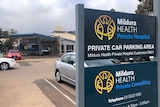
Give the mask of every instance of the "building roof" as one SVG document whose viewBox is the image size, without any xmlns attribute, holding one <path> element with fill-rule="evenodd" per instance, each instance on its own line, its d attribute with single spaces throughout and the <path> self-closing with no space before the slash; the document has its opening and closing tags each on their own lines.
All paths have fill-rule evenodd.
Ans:
<svg viewBox="0 0 160 107">
<path fill-rule="evenodd" d="M 56 38 L 52 36 L 49 36 L 35 33 L 29 33 L 25 34 L 10 34 L 11 37 L 27 37 L 25 36 L 29 37 L 27 36 L 32 37 L 36 37 L 50 40 L 55 41 L 56 41 Z"/>
<path fill-rule="evenodd" d="M 67 39 L 72 41 L 76 41 L 76 36 L 72 34 L 68 33 L 55 33 L 55 32 L 50 35 L 55 36 L 60 36 L 62 38 Z"/>
<path fill-rule="evenodd" d="M 60 26 L 56 26 L 58 27 L 55 27 L 54 31 L 66 31 Z"/>
<path fill-rule="evenodd" d="M 64 39 L 66 39 L 72 41 L 76 41 L 76 36 L 74 31 L 72 31 L 68 32 L 64 30 L 61 26 L 59 26 L 55 27 L 55 28 L 51 35 L 54 36 L 58 36 Z"/>
</svg>

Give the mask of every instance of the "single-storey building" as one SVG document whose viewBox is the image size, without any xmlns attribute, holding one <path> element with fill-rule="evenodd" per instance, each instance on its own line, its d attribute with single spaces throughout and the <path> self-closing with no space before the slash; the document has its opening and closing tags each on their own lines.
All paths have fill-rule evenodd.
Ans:
<svg viewBox="0 0 160 107">
<path fill-rule="evenodd" d="M 24 55 L 32 55 L 30 54 L 43 55 L 45 53 L 53 54 L 57 55 L 61 55 L 65 53 L 75 51 L 76 49 L 75 42 L 76 36 L 74 31 L 68 31 L 70 32 L 64 31 L 64 29 L 59 26 L 54 29 L 50 36 L 40 34 L 36 33 L 20 34 L 10 34 L 10 37 L 15 38 L 16 40 L 14 43 L 14 47 L 21 51 Z"/>
<path fill-rule="evenodd" d="M 76 51 L 76 38 L 75 31 L 68 31 L 68 32 L 63 29 L 62 27 L 58 26 L 54 29 L 54 30 L 51 35 L 52 35 L 52 36 L 57 38 L 57 42 L 59 45 L 58 44 L 59 48 L 58 46 L 59 52 L 60 55 L 65 53 L 70 52 Z"/>
<path fill-rule="evenodd" d="M 10 34 L 10 35 L 11 38 L 15 38 L 17 40 L 14 43 L 15 48 L 16 48 L 21 51 L 24 55 L 32 55 L 30 54 L 43 55 L 44 53 L 46 54 L 47 52 L 47 54 L 56 52 L 56 44 L 57 38 L 56 38 L 52 36 L 48 36 L 36 33 L 30 33 L 28 34 Z"/>
</svg>

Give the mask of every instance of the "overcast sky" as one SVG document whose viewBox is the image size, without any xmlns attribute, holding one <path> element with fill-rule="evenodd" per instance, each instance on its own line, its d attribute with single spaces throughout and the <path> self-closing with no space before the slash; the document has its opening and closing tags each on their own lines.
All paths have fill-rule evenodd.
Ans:
<svg viewBox="0 0 160 107">
<path fill-rule="evenodd" d="M 138 0 L 1 0 L 0 7 L 0 28 L 2 28 L 2 30 L 13 29 L 17 30 L 19 34 L 20 33 L 36 33 L 50 35 L 56 26 L 60 26 L 64 28 L 66 31 L 71 30 L 75 30 L 75 5 L 79 3 L 84 4 L 85 8 L 95 9 L 102 10 L 109 10 L 113 8 L 117 11 L 121 12 L 134 13 L 137 8 L 138 3 L 139 4 Z"/>
</svg>

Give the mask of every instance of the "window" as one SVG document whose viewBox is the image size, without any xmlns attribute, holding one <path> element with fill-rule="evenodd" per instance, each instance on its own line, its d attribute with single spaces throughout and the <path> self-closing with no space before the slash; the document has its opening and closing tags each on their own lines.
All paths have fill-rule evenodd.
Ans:
<svg viewBox="0 0 160 107">
<path fill-rule="evenodd" d="M 68 63 L 73 65 L 76 61 L 76 56 L 75 55 L 71 55 Z"/>
<path fill-rule="evenodd" d="M 62 57 L 61 61 L 67 63 L 68 63 L 70 56 L 71 55 L 66 55 Z"/>
<path fill-rule="evenodd" d="M 73 52 L 74 50 L 74 45 L 67 45 L 67 52 Z"/>
<path fill-rule="evenodd" d="M 61 53 L 64 53 L 64 45 L 61 45 Z"/>
</svg>

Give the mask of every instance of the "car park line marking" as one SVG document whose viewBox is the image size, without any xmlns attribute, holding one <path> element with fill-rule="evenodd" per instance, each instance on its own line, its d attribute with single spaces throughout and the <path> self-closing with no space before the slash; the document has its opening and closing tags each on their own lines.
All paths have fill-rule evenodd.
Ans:
<svg viewBox="0 0 160 107">
<path fill-rule="evenodd" d="M 76 105 L 76 102 L 74 101 L 68 96 L 60 90 L 54 85 L 49 81 L 46 79 L 44 79 L 46 82 L 54 88 L 65 97 L 72 103 L 75 105 Z"/>
</svg>

